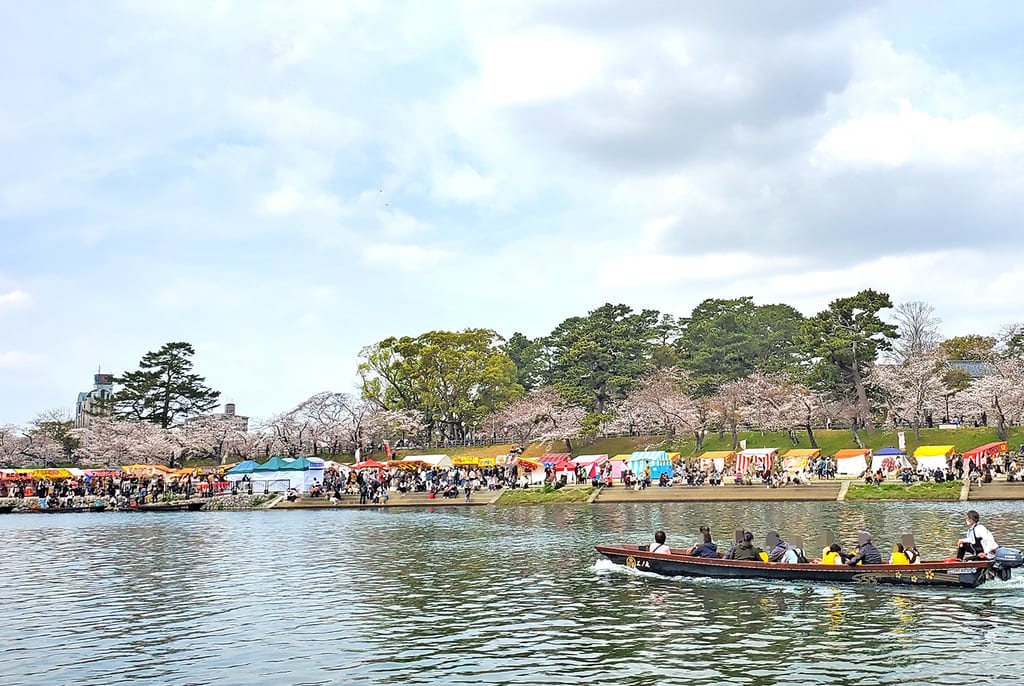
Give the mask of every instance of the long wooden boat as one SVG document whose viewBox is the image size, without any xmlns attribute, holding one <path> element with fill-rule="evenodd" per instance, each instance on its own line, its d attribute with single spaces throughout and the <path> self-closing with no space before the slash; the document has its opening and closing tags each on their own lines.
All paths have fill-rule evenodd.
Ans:
<svg viewBox="0 0 1024 686">
<path fill-rule="evenodd" d="M 88 513 L 103 512 L 106 508 L 105 504 L 99 503 L 94 505 L 67 507 L 48 507 L 46 508 L 34 507 L 18 510 L 19 513 L 54 514 L 75 513 Z"/>
<path fill-rule="evenodd" d="M 740 579 L 761 579 L 834 583 L 883 584 L 975 588 L 991 578 L 1010 579 L 1010 568 L 998 566 L 994 560 L 921 562 L 913 565 L 857 565 L 793 564 L 692 557 L 675 550 L 670 553 L 649 553 L 644 546 L 616 544 L 596 546 L 597 551 L 616 564 L 659 575 Z"/>
<path fill-rule="evenodd" d="M 201 510 L 204 503 L 200 502 L 189 502 L 185 503 L 171 503 L 161 504 L 157 503 L 136 505 L 126 507 L 121 511 L 130 512 L 160 512 L 183 511 L 197 511 Z"/>
</svg>

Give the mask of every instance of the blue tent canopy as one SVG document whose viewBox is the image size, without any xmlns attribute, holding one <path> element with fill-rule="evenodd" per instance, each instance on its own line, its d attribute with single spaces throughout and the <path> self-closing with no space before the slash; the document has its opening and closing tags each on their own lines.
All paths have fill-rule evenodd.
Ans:
<svg viewBox="0 0 1024 686">
<path fill-rule="evenodd" d="M 253 460 L 246 460 L 237 464 L 226 472 L 228 474 L 245 474 L 252 473 L 259 464 Z"/>
<path fill-rule="evenodd" d="M 879 456 L 886 456 L 905 455 L 906 452 L 890 446 L 886 447 L 874 452 L 874 455 Z"/>
</svg>

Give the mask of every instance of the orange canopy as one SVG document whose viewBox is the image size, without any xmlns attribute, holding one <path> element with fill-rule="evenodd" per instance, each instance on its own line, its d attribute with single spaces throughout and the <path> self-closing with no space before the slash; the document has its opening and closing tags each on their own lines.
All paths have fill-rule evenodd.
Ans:
<svg viewBox="0 0 1024 686">
<path fill-rule="evenodd" d="M 871 451 L 867 449 L 845 449 L 837 451 L 835 455 L 836 460 L 860 456 L 862 455 L 867 456 Z"/>
</svg>

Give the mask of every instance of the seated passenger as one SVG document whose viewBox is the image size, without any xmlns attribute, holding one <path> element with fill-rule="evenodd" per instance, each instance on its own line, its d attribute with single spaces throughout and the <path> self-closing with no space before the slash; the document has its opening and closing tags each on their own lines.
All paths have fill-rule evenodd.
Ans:
<svg viewBox="0 0 1024 686">
<path fill-rule="evenodd" d="M 984 559 L 993 556 L 998 546 L 992 534 L 985 526 L 980 524 L 980 516 L 975 510 L 969 510 L 966 516 L 969 528 L 964 539 L 958 541 L 957 559 L 966 560 Z"/>
<path fill-rule="evenodd" d="M 671 553 L 670 547 L 666 545 L 666 533 L 662 530 L 657 530 L 654 535 L 655 543 L 649 547 L 649 552 L 656 553 L 667 554 Z"/>
<path fill-rule="evenodd" d="M 901 537 L 901 542 L 903 547 L 903 551 L 908 560 L 908 564 L 916 564 L 920 563 L 920 554 L 916 547 L 916 543 L 913 534 L 903 534 Z"/>
<path fill-rule="evenodd" d="M 856 553 L 847 563 L 850 566 L 855 566 L 862 563 L 866 565 L 883 563 L 881 555 L 877 548 L 873 545 L 871 534 L 865 530 L 858 533 L 858 547 Z"/>
<path fill-rule="evenodd" d="M 789 546 L 782 540 L 778 533 L 774 531 L 770 531 L 766 536 L 766 545 L 765 547 L 768 551 L 768 561 L 773 562 L 780 562 Z"/>
<path fill-rule="evenodd" d="M 734 540 L 722 557 L 733 560 L 732 555 L 738 545 L 744 541 L 744 529 L 738 528 L 734 530 Z"/>
<path fill-rule="evenodd" d="M 717 547 L 713 542 L 709 531 L 705 530 L 703 534 L 704 541 L 690 549 L 689 555 L 696 557 L 707 558 L 719 558 Z"/>
<path fill-rule="evenodd" d="M 782 558 L 780 561 L 784 563 L 790 564 L 807 563 L 808 561 L 804 554 L 802 546 L 802 540 L 798 537 L 792 537 Z"/>
<path fill-rule="evenodd" d="M 897 543 L 893 545 L 893 550 L 890 557 L 889 564 L 904 565 L 910 564 L 909 559 L 905 552 L 905 549 L 902 543 Z"/>
<path fill-rule="evenodd" d="M 743 533 L 743 540 L 736 546 L 728 557 L 735 560 L 761 561 L 761 549 L 754 545 L 754 535 L 748 531 Z"/>
<path fill-rule="evenodd" d="M 831 565 L 841 565 L 845 564 L 842 554 L 841 546 L 836 543 L 832 543 L 824 554 L 822 560 L 822 564 Z"/>
</svg>

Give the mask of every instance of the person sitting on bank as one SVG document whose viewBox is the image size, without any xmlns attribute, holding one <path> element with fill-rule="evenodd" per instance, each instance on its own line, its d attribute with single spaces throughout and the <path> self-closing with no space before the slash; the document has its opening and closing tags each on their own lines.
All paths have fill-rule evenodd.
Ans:
<svg viewBox="0 0 1024 686">
<path fill-rule="evenodd" d="M 690 549 L 689 554 L 694 557 L 709 558 L 719 558 L 716 544 L 712 541 L 712 537 L 707 527 L 701 527 L 703 535 L 703 542 L 696 545 Z"/>
<path fill-rule="evenodd" d="M 664 554 L 671 554 L 671 549 L 666 543 L 666 533 L 662 530 L 657 530 L 654 535 L 655 543 L 649 547 L 649 552 Z"/>
<path fill-rule="evenodd" d="M 784 556 L 789 547 L 787 543 L 782 539 L 776 531 L 769 531 L 766 537 L 766 548 L 768 551 L 768 562 L 780 562 Z"/>
<path fill-rule="evenodd" d="M 761 561 L 761 549 L 753 544 L 754 538 L 753 533 L 747 531 L 743 533 L 743 540 L 737 544 L 728 557 L 735 560 Z"/>
<path fill-rule="evenodd" d="M 957 558 L 963 560 L 987 559 L 993 556 L 998 546 L 992 534 L 984 525 L 980 524 L 980 516 L 975 510 L 969 510 L 966 515 L 968 529 L 965 538 L 958 540 Z"/>
<path fill-rule="evenodd" d="M 858 533 L 858 547 L 856 553 L 847 563 L 850 567 L 860 564 L 868 565 L 873 564 L 882 564 L 883 562 L 880 552 L 873 544 L 871 534 L 865 530 Z"/>
</svg>

